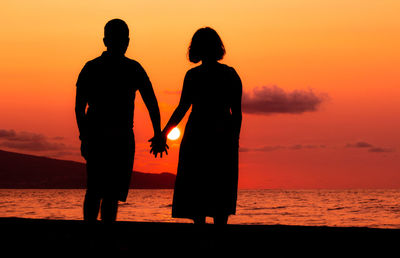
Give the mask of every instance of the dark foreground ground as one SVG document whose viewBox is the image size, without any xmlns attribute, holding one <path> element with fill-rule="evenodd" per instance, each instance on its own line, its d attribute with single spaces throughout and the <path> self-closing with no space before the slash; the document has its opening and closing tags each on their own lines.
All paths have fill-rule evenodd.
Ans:
<svg viewBox="0 0 400 258">
<path fill-rule="evenodd" d="M 200 226 L 191 224 L 170 223 L 120 222 L 111 225 L 97 224 L 87 224 L 82 221 L 50 220 L 11 218 L 0 218 L 0 257 L 21 257 L 20 255 L 35 257 L 49 256 L 58 257 L 108 256 L 113 257 L 203 257 L 226 257 L 230 256 L 239 257 L 301 257 L 360 257 L 368 254 L 377 257 L 399 257 L 400 243 L 400 229 L 394 229 L 319 227 L 291 226 L 277 225 L 230 225 L 220 228 L 210 224 Z"/>
</svg>

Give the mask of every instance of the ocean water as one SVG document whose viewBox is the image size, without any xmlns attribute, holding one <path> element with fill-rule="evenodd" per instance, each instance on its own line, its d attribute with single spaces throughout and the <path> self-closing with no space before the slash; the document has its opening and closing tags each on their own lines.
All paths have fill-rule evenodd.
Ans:
<svg viewBox="0 0 400 258">
<path fill-rule="evenodd" d="M 377 190 L 239 190 L 237 208 L 237 214 L 230 217 L 228 224 L 285 225 L 365 227 L 382 228 L 400 228 L 400 190 L 396 189 L 390 190 Z M 48 190 L 38 189 L 0 189 L 0 217 L 11 217 L 78 220 L 82 220 L 82 206 L 85 190 L 55 189 Z M 191 220 L 171 218 L 171 207 L 173 190 L 130 190 L 127 202 L 120 204 L 118 220 L 152 222 L 176 222 L 191 223 Z M 207 223 L 212 223 L 212 218 L 207 218 Z"/>
</svg>

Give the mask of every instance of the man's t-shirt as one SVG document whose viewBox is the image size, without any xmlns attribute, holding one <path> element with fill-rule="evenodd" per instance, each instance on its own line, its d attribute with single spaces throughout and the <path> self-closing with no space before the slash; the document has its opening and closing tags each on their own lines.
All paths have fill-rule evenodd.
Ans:
<svg viewBox="0 0 400 258">
<path fill-rule="evenodd" d="M 152 87 L 151 83 L 145 71 L 139 63 L 126 57 L 113 57 L 104 51 L 102 55 L 86 63 L 79 76 L 76 84 L 80 92 L 82 97 L 86 99 L 88 104 L 86 120 L 87 130 L 88 134 L 95 134 L 103 132 L 118 130 L 129 130 L 133 128 L 134 104 L 136 90 L 146 87 Z"/>
</svg>

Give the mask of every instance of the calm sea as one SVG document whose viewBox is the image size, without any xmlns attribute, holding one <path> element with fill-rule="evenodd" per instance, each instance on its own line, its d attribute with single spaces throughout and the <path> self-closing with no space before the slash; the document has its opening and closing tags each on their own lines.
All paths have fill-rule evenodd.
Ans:
<svg viewBox="0 0 400 258">
<path fill-rule="evenodd" d="M 386 228 L 400 228 L 400 190 L 394 190 L 239 190 L 238 200 L 237 215 L 231 216 L 229 220 L 229 224 L 259 224 L 270 225 L 274 224 L 291 225 L 322 226 L 348 226 Z M 11 217 L 80 220 L 82 219 L 82 206 L 84 190 L 44 190 L 40 189 L 18 190 L 0 189 L 0 217 Z M 171 218 L 171 206 L 173 190 L 130 190 L 127 202 L 120 205 L 118 220 L 131 221 L 160 222 L 192 222 L 189 220 Z M 211 223 L 213 219 L 206 219 Z"/>
</svg>

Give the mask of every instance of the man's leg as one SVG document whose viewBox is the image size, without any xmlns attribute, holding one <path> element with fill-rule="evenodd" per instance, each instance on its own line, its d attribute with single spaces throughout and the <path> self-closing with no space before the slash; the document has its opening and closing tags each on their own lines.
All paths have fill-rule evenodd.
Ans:
<svg viewBox="0 0 400 258">
<path fill-rule="evenodd" d="M 194 225 L 195 224 L 205 224 L 206 222 L 206 217 L 204 216 L 197 216 L 193 218 Z"/>
<path fill-rule="evenodd" d="M 83 208 L 84 218 L 85 221 L 92 222 L 97 220 L 98 215 L 100 207 L 100 202 L 101 200 L 99 195 L 93 191 L 89 190 L 87 190 L 85 196 Z"/>
<path fill-rule="evenodd" d="M 228 221 L 228 215 L 224 215 L 220 214 L 222 215 L 216 215 L 214 218 L 214 224 L 217 225 L 226 225 Z"/>
</svg>

